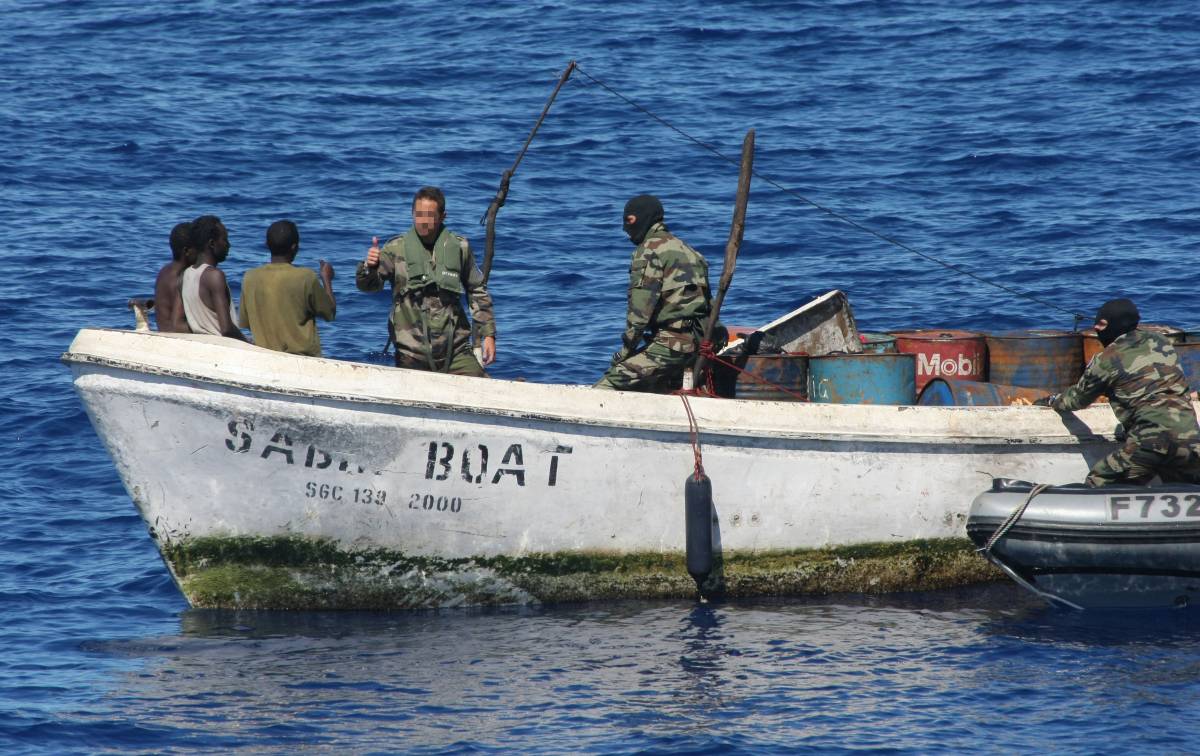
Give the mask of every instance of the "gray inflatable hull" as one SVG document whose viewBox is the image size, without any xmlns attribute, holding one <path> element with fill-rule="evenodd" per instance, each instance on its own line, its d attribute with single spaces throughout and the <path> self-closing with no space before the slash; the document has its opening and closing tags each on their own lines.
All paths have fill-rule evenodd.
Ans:
<svg viewBox="0 0 1200 756">
<path fill-rule="evenodd" d="M 1117 486 L 1094 489 L 1076 484 L 1048 488 L 1034 497 L 1022 514 L 986 555 L 1023 586 L 1053 602 L 1078 608 L 1178 607 L 1200 602 L 1200 485 Z M 991 489 L 975 497 L 966 526 L 969 537 L 982 548 L 1001 525 L 1027 500 L 1034 484 L 996 478 Z"/>
</svg>

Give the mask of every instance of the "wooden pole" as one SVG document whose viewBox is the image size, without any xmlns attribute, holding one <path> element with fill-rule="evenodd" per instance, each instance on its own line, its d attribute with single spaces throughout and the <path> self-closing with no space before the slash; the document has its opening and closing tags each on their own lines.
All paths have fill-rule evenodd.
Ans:
<svg viewBox="0 0 1200 756">
<path fill-rule="evenodd" d="M 512 165 L 502 173 L 498 189 L 485 214 L 479 222 L 485 226 L 485 252 L 481 267 L 481 271 L 484 285 L 488 282 L 494 258 L 495 228 L 497 213 L 506 201 L 510 182 L 534 137 L 548 113 L 559 92 L 576 66 L 576 62 L 572 58 L 566 67 Z M 478 325 L 472 322 L 472 343 L 478 356 L 481 347 Z"/>
<path fill-rule="evenodd" d="M 511 178 L 515 173 L 529 146 L 549 111 L 558 94 L 576 67 L 576 62 L 571 60 L 562 74 L 526 140 L 511 167 L 502 173 L 498 190 L 481 221 L 486 227 L 485 238 L 485 253 L 481 269 L 485 285 L 489 277 L 494 255 L 495 224 L 498 211 L 505 203 Z"/>
<path fill-rule="evenodd" d="M 734 212 L 729 238 L 726 245 L 722 274 L 705 335 L 705 341 L 711 341 L 712 337 L 726 293 L 730 285 L 736 265 L 736 259 L 744 236 L 745 217 L 752 175 L 755 134 L 754 129 L 749 129 L 744 139 L 742 151 L 739 179 Z M 695 385 L 700 386 L 708 361 L 703 357 L 699 357 L 693 371 Z"/>
</svg>

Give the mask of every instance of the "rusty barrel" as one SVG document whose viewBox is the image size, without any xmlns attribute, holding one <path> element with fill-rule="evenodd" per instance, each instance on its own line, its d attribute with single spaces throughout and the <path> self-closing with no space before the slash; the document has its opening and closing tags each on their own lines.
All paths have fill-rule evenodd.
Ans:
<svg viewBox="0 0 1200 756">
<path fill-rule="evenodd" d="M 1175 343 L 1174 346 L 1179 358 L 1180 364 L 1187 378 L 1189 386 L 1192 391 L 1200 391 L 1200 332 L 1186 332 L 1179 343 Z"/>
<path fill-rule="evenodd" d="M 1003 385 L 1033 388 L 1046 388 L 1052 391 L 1060 391 L 1074 384 L 1083 372 L 1083 351 L 1081 332 L 1036 329 L 1004 332 L 986 335 L 988 354 L 988 377 L 991 382 Z"/>
<path fill-rule="evenodd" d="M 860 332 L 859 337 L 863 347 L 863 352 L 870 353 L 894 353 L 898 351 L 896 347 L 896 339 L 891 333 L 878 333 Z"/>
<path fill-rule="evenodd" d="M 1031 402 L 1053 392 L 1048 389 L 1043 389 L 1012 386 L 969 380 L 935 378 L 929 381 L 918 397 L 917 404 L 924 406 L 1004 406 L 1011 405 L 1015 399 L 1026 399 Z"/>
<path fill-rule="evenodd" d="M 983 381 L 986 377 L 987 360 L 986 339 L 982 334 L 968 331 L 943 329 L 894 332 L 898 352 L 915 354 L 916 360 L 916 390 L 919 394 L 927 383 L 934 378 L 945 378 Z"/>
<path fill-rule="evenodd" d="M 735 386 L 735 398 L 746 399 L 782 401 L 803 401 L 807 399 L 809 356 L 804 354 L 763 354 L 750 356 L 747 360 L 742 372 L 738 374 Z"/>
<path fill-rule="evenodd" d="M 834 354 L 809 357 L 808 367 L 808 396 L 810 401 L 820 403 L 867 404 L 889 404 L 896 405 L 913 404 L 915 400 L 915 357 L 910 354 L 893 353 L 889 354 L 861 353 L 857 354 Z"/>
<path fill-rule="evenodd" d="M 1156 324 L 1140 324 L 1137 329 L 1154 332 L 1164 336 L 1173 344 L 1177 345 L 1187 340 L 1187 334 L 1181 329 L 1171 326 Z M 1103 350 L 1098 337 L 1093 329 L 1082 331 L 1083 337 L 1083 364 L 1086 366 L 1096 354 Z"/>
</svg>

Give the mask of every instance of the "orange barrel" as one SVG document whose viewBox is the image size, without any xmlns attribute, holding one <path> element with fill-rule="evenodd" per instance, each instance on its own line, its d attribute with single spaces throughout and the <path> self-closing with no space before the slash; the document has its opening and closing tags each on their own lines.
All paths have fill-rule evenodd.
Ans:
<svg viewBox="0 0 1200 756">
<path fill-rule="evenodd" d="M 805 401 L 807 397 L 808 367 L 809 356 L 805 354 L 761 354 L 748 357 L 742 373 L 737 376 L 734 392 L 735 398 L 744 399 L 783 401 Z"/>
<path fill-rule="evenodd" d="M 1187 334 L 1181 329 L 1171 326 L 1155 324 L 1142 324 L 1138 326 L 1138 330 L 1145 330 L 1161 334 L 1176 345 L 1186 340 Z M 1103 349 L 1094 330 L 1088 329 L 1083 332 L 1083 362 L 1086 367 L 1093 357 Z"/>
<path fill-rule="evenodd" d="M 896 339 L 892 334 L 886 333 L 870 333 L 860 332 L 859 337 L 862 343 L 864 352 L 871 353 L 894 353 L 898 351 L 896 347 Z"/>
<path fill-rule="evenodd" d="M 732 342 L 738 339 L 744 339 L 756 330 L 758 330 L 752 327 L 729 325 L 731 326 L 725 326 L 728 334 L 728 341 Z"/>
<path fill-rule="evenodd" d="M 913 355 L 896 353 L 886 354 L 859 353 L 855 354 L 833 354 L 809 357 L 808 372 L 808 396 L 810 401 L 817 403 L 873 404 L 912 405 L 915 400 L 915 359 Z"/>
<path fill-rule="evenodd" d="M 935 378 L 947 378 L 983 381 L 986 377 L 986 339 L 982 334 L 968 331 L 932 329 L 895 333 L 897 352 L 914 354 L 916 358 L 916 392 L 920 392 L 929 381 Z"/>
<path fill-rule="evenodd" d="M 1038 329 L 1006 332 L 986 335 L 988 355 L 988 376 L 990 381 L 1003 385 L 1034 388 L 1046 388 L 1052 391 L 1060 391 L 1073 385 L 1082 374 L 1082 334 L 1077 332 Z"/>
<path fill-rule="evenodd" d="M 1181 342 L 1174 344 L 1181 365 L 1187 378 L 1189 386 L 1192 391 L 1200 391 L 1200 332 L 1186 332 Z"/>
<path fill-rule="evenodd" d="M 918 397 L 917 404 L 924 406 L 1005 406 L 1010 405 L 1018 398 L 1026 399 L 1030 402 L 1053 393 L 1050 389 L 1043 389 L 1011 386 L 968 380 L 934 378 L 928 382 Z"/>
</svg>

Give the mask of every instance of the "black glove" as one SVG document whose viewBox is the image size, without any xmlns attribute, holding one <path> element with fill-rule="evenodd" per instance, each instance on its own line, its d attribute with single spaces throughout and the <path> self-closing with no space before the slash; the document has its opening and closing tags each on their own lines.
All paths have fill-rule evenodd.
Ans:
<svg viewBox="0 0 1200 756">
<path fill-rule="evenodd" d="M 1036 406 L 1042 406 L 1051 407 L 1058 398 L 1060 394 L 1050 394 L 1033 401 L 1032 404 Z"/>
<path fill-rule="evenodd" d="M 758 353 L 761 343 L 766 334 L 760 331 L 754 331 L 745 338 L 743 350 L 746 355 L 754 355 Z"/>
</svg>

